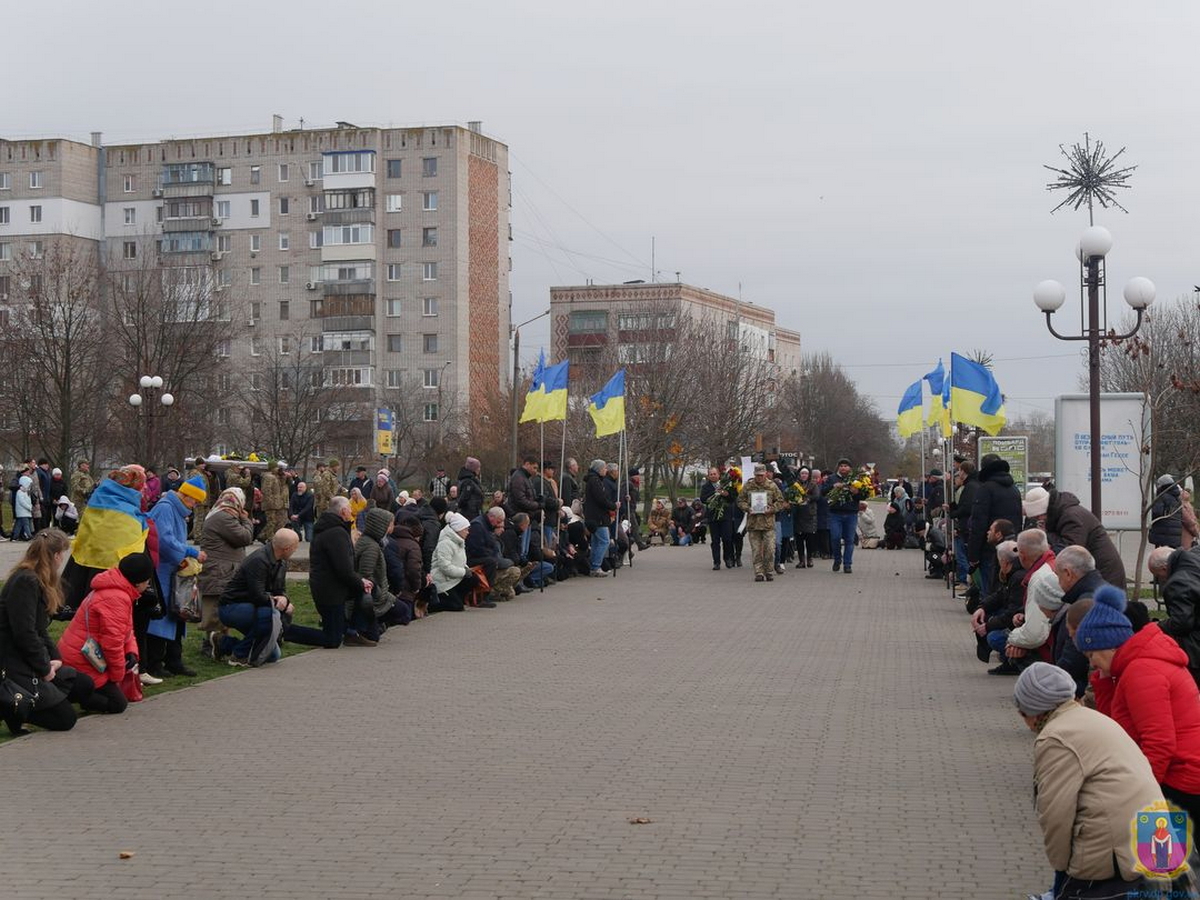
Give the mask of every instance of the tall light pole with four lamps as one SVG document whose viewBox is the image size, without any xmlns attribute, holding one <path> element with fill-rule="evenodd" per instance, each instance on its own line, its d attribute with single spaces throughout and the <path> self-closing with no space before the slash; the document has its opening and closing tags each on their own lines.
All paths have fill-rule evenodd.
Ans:
<svg viewBox="0 0 1200 900">
<path fill-rule="evenodd" d="M 157 407 L 153 404 L 152 399 L 156 393 L 162 390 L 165 380 L 160 376 L 142 375 L 138 382 L 142 392 L 129 395 L 128 402 L 134 409 L 139 419 L 144 420 L 145 436 L 144 456 L 142 460 L 143 465 L 157 466 L 159 462 L 155 459 L 154 432 L 154 423 L 157 418 L 163 417 L 176 400 L 170 392 L 163 392 L 157 396 L 159 403 Z"/>
<path fill-rule="evenodd" d="M 1139 331 L 1145 312 L 1155 298 L 1155 285 L 1146 277 L 1135 277 L 1128 282 L 1123 291 L 1124 300 L 1136 313 L 1136 321 L 1129 333 L 1117 334 L 1108 328 L 1105 281 L 1105 260 L 1113 244 L 1113 238 L 1107 228 L 1092 225 L 1084 233 L 1076 249 L 1080 265 L 1081 298 L 1082 302 L 1080 334 L 1065 335 L 1055 329 L 1051 316 L 1065 303 L 1066 290 L 1062 284 L 1053 280 L 1042 281 L 1035 287 L 1033 295 L 1036 305 L 1045 315 L 1048 329 L 1053 336 L 1063 341 L 1087 341 L 1088 351 L 1090 428 L 1090 460 L 1091 512 L 1103 522 L 1100 399 L 1100 353 L 1103 340 L 1127 340 Z"/>
</svg>

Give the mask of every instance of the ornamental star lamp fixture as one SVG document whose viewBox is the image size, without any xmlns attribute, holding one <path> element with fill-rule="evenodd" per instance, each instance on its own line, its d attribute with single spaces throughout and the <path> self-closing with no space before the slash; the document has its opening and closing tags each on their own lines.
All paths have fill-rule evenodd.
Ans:
<svg viewBox="0 0 1200 900">
<path fill-rule="evenodd" d="M 1084 144 L 1075 143 L 1069 149 L 1059 144 L 1060 152 L 1067 161 L 1066 169 L 1044 164 L 1044 168 L 1058 176 L 1046 186 L 1049 192 L 1061 190 L 1068 192 L 1066 198 L 1052 210 L 1052 214 L 1067 206 L 1077 210 L 1086 203 L 1089 215 L 1089 225 L 1094 225 L 1094 205 L 1099 204 L 1102 209 L 1114 207 L 1124 212 L 1128 212 L 1116 199 L 1115 190 L 1130 188 L 1129 179 L 1138 166 L 1117 167 L 1117 161 L 1125 152 L 1125 146 L 1109 157 L 1102 141 L 1091 144 L 1089 134 L 1085 132 Z"/>
</svg>

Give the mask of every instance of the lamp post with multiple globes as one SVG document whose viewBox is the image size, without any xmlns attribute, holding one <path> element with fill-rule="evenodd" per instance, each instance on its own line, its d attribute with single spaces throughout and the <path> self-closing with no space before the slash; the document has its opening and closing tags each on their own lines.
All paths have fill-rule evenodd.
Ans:
<svg viewBox="0 0 1200 900">
<path fill-rule="evenodd" d="M 143 465 L 157 466 L 155 442 L 155 420 L 164 417 L 175 401 L 173 394 L 161 391 L 165 382 L 161 376 L 142 375 L 138 382 L 142 392 L 129 395 L 128 402 L 143 425 L 145 431 L 142 458 Z M 157 395 L 157 406 L 153 401 Z"/>
</svg>

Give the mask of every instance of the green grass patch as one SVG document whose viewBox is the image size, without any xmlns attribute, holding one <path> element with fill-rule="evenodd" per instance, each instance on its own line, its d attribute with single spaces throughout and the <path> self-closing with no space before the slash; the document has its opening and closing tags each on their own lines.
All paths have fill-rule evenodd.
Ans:
<svg viewBox="0 0 1200 900">
<path fill-rule="evenodd" d="M 200 637 L 202 633 L 197 626 L 193 625 L 188 628 L 183 647 L 183 658 L 187 666 L 198 673 L 193 677 L 172 676 L 163 679 L 162 685 L 144 686 L 143 691 L 146 698 L 179 690 L 219 677 L 249 671 L 243 668 L 229 666 L 226 661 L 215 662 L 200 653 Z M 320 623 L 307 581 L 289 581 L 287 587 L 288 596 L 295 607 L 294 624 L 320 628 Z M 287 658 L 314 648 L 288 643 L 283 643 L 283 657 Z M 59 640 L 68 623 L 56 621 L 51 623 L 49 631 L 52 638 Z M 0 723 L 0 744 L 13 739 L 7 728 Z M 31 732 L 38 730 L 35 726 L 27 726 Z M 81 715 L 93 715 L 85 712 Z"/>
</svg>

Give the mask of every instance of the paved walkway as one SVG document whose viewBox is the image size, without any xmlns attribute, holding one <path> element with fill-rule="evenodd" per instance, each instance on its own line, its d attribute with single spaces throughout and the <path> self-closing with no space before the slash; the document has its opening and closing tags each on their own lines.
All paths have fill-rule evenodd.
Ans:
<svg viewBox="0 0 1200 900">
<path fill-rule="evenodd" d="M 3 897 L 64 899 L 97 897 L 512 898 L 1015 898 L 1050 884 L 1032 807 L 1031 740 L 1010 703 L 1011 680 L 990 677 L 975 659 L 962 607 L 921 574 L 917 552 L 860 552 L 851 577 L 817 568 L 754 585 L 748 569 L 711 572 L 706 548 L 653 548 L 615 580 L 575 580 L 496 609 L 441 615 L 392 633 L 378 649 L 320 650 L 142 703 L 120 718 L 89 717 L 68 734 L 39 734 L 0 746 Z"/>
</svg>

